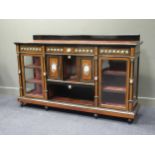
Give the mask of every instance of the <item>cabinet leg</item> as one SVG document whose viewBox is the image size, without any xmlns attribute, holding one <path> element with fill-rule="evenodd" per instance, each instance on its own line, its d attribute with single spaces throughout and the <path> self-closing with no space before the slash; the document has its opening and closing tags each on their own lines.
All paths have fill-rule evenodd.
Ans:
<svg viewBox="0 0 155 155">
<path fill-rule="evenodd" d="M 94 116 L 97 120 L 98 117 L 98 114 L 94 114 Z"/>
<path fill-rule="evenodd" d="M 20 106 L 23 107 L 24 105 L 24 103 L 22 102 L 20 102 Z"/>
<path fill-rule="evenodd" d="M 133 123 L 133 119 L 128 118 L 128 122 L 129 124 Z"/>
<path fill-rule="evenodd" d="M 48 106 L 46 106 L 44 107 L 47 112 L 48 110 Z"/>
</svg>

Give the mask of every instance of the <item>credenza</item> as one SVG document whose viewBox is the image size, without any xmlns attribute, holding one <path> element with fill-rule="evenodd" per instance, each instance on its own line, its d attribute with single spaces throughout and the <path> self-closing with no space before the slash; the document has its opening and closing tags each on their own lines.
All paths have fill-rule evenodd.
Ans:
<svg viewBox="0 0 155 155">
<path fill-rule="evenodd" d="M 57 35 L 34 35 L 32 41 L 26 42 L 16 42 L 16 49 L 18 64 L 18 70 L 20 90 L 20 95 L 17 99 L 21 105 L 34 104 L 44 106 L 46 110 L 49 107 L 92 113 L 96 117 L 99 115 L 104 115 L 123 118 L 127 119 L 131 123 L 134 119 L 138 110 L 138 86 L 140 51 L 140 35 L 121 35 L 117 36 L 111 35 L 100 35 L 96 36 L 84 35 L 61 36 Z"/>
</svg>

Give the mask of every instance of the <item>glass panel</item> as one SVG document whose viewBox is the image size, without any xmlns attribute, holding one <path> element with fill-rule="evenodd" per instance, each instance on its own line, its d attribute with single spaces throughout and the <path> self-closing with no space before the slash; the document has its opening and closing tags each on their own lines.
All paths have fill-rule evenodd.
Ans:
<svg viewBox="0 0 155 155">
<path fill-rule="evenodd" d="M 28 80 L 35 80 L 39 82 L 40 81 L 41 83 L 41 69 L 35 68 L 25 68 L 25 79 Z"/>
<path fill-rule="evenodd" d="M 27 67 L 38 67 L 36 66 L 40 67 L 41 66 L 41 62 L 40 57 L 34 56 L 24 56 L 24 65 Z"/>
<path fill-rule="evenodd" d="M 31 96 L 37 95 L 38 96 L 42 95 L 42 85 L 37 83 L 26 83 L 26 94 L 29 95 L 33 95 Z"/>
<path fill-rule="evenodd" d="M 119 105 L 120 106 L 125 105 L 126 89 L 126 77 L 127 67 L 127 63 L 126 61 L 118 60 L 105 60 L 103 61 L 102 62 L 102 67 L 101 88 L 101 102 L 102 104 L 117 105 L 115 106 Z"/>
<path fill-rule="evenodd" d="M 37 56 L 24 56 L 24 60 L 25 74 L 26 89 L 25 91 L 27 95 L 40 95 L 41 97 L 42 93 L 42 78 L 41 74 L 42 76 L 41 65 L 41 58 Z"/>
</svg>

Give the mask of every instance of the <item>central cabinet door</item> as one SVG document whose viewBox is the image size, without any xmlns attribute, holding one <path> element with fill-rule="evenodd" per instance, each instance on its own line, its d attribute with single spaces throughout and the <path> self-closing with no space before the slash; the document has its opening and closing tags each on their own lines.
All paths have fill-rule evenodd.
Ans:
<svg viewBox="0 0 155 155">
<path fill-rule="evenodd" d="M 61 74 L 59 73 L 61 73 L 60 69 L 62 68 L 61 64 L 62 66 L 61 61 L 62 63 L 61 58 L 61 56 L 48 56 L 47 59 L 47 65 L 48 77 L 49 79 L 53 79 L 57 80 L 61 78 Z"/>
<path fill-rule="evenodd" d="M 92 82 L 93 80 L 93 74 L 94 70 L 93 59 L 88 57 L 84 57 L 80 59 L 80 71 L 81 69 L 80 73 L 81 77 L 80 80 L 86 82 Z"/>
<path fill-rule="evenodd" d="M 100 107 L 101 107 L 126 110 L 128 109 L 128 101 L 129 79 L 129 62 L 127 58 L 110 58 L 106 57 L 108 58 L 100 58 L 99 63 L 99 103 Z"/>
</svg>

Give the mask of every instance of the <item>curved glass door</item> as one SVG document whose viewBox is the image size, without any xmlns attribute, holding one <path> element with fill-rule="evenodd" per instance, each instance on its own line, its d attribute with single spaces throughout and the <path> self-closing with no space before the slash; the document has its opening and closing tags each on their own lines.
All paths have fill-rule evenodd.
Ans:
<svg viewBox="0 0 155 155">
<path fill-rule="evenodd" d="M 23 56 L 23 62 L 24 76 L 24 80 L 25 88 L 24 93 L 25 91 L 25 96 L 28 96 L 38 98 L 43 98 L 43 93 L 42 88 L 43 90 L 42 74 L 41 59 L 41 57 L 39 56 L 25 56 L 27 55 Z"/>
<path fill-rule="evenodd" d="M 108 59 L 101 59 L 100 64 L 101 69 L 100 82 L 100 105 L 104 107 L 112 108 L 117 109 L 123 109 L 127 108 L 127 89 L 128 67 L 128 62 L 129 61 L 115 58 L 110 58 Z"/>
</svg>

